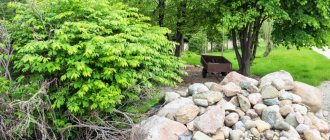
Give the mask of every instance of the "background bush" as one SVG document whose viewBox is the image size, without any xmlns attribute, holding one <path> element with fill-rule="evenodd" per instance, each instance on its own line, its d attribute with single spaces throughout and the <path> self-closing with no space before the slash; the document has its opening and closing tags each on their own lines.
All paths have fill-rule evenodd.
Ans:
<svg viewBox="0 0 330 140">
<path fill-rule="evenodd" d="M 189 40 L 189 51 L 190 51 L 200 54 L 205 52 L 208 46 L 208 42 L 206 33 L 202 31 L 199 32 L 193 35 L 192 36 Z"/>
<path fill-rule="evenodd" d="M 15 68 L 19 71 L 23 71 L 22 75 L 29 76 L 41 75 L 45 79 L 58 79 L 58 84 L 53 89 L 51 94 L 52 108 L 65 108 L 72 112 L 83 114 L 95 109 L 109 112 L 125 98 L 136 98 L 136 94 L 142 92 L 144 88 L 149 88 L 156 84 L 174 85 L 176 81 L 180 81 L 180 70 L 181 62 L 176 58 L 172 56 L 172 42 L 168 41 L 164 34 L 169 33 L 167 29 L 152 26 L 146 23 L 149 19 L 137 13 L 137 10 L 128 7 L 120 3 L 116 3 L 110 0 L 93 0 L 89 1 L 81 0 L 53 0 L 38 2 L 33 6 L 22 4 L 17 6 L 16 17 L 13 19 L 22 30 L 14 33 L 15 40 L 19 40 L 13 45 L 17 51 L 16 57 Z"/>
</svg>

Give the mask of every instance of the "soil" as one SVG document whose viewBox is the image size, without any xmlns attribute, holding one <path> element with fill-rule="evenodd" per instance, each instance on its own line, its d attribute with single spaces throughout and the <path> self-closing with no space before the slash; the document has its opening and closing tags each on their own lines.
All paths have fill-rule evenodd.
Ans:
<svg viewBox="0 0 330 140">
<path fill-rule="evenodd" d="M 186 69 L 185 70 L 187 73 L 187 75 L 184 75 L 182 76 L 183 82 L 178 85 L 179 86 L 174 88 L 172 87 L 163 87 L 161 91 L 164 93 L 165 92 L 177 90 L 185 91 L 189 85 L 196 83 L 214 82 L 217 83 L 221 82 L 224 77 L 218 74 L 212 73 L 208 73 L 206 78 L 203 78 L 202 73 L 203 66 L 193 65 L 186 65 Z"/>
<path fill-rule="evenodd" d="M 202 75 L 202 71 L 203 67 L 194 65 L 187 65 L 186 69 L 186 73 L 187 71 L 188 75 L 181 76 L 183 77 L 184 82 L 180 84 L 180 86 L 184 86 L 195 83 L 215 82 L 217 83 L 221 82 L 224 77 L 222 75 L 214 73 L 208 73 L 206 78 L 203 78 Z"/>
</svg>

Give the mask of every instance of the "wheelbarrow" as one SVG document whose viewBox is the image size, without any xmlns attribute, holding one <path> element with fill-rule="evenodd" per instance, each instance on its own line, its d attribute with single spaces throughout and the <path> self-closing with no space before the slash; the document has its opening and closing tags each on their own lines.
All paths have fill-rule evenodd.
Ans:
<svg viewBox="0 0 330 140">
<path fill-rule="evenodd" d="M 232 63 L 225 58 L 226 57 L 220 56 L 202 55 L 201 56 L 201 63 L 203 66 L 202 74 L 203 78 L 206 78 L 208 73 L 213 73 L 218 74 L 225 75 L 232 71 Z"/>
</svg>

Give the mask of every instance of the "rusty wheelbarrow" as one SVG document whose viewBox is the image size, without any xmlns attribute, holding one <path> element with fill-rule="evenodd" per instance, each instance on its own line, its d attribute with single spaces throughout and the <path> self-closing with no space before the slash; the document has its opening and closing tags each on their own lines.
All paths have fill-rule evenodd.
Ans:
<svg viewBox="0 0 330 140">
<path fill-rule="evenodd" d="M 203 66 L 202 74 L 203 78 L 206 78 L 208 73 L 212 73 L 225 75 L 230 72 L 232 71 L 232 63 L 225 58 L 226 57 L 220 56 L 202 55 L 201 56 L 201 63 Z"/>
</svg>

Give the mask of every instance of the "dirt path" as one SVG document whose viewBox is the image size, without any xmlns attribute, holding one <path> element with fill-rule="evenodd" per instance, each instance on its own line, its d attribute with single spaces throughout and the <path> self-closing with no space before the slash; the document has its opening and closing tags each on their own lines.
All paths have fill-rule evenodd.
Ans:
<svg viewBox="0 0 330 140">
<path fill-rule="evenodd" d="M 330 81 L 324 81 L 326 82 L 322 82 L 322 83 L 319 87 L 320 91 L 321 90 L 323 94 L 323 104 L 322 109 L 327 112 L 329 113 L 330 111 Z M 330 120 L 330 114 L 328 114 L 326 119 L 327 119 L 329 123 Z"/>
</svg>

